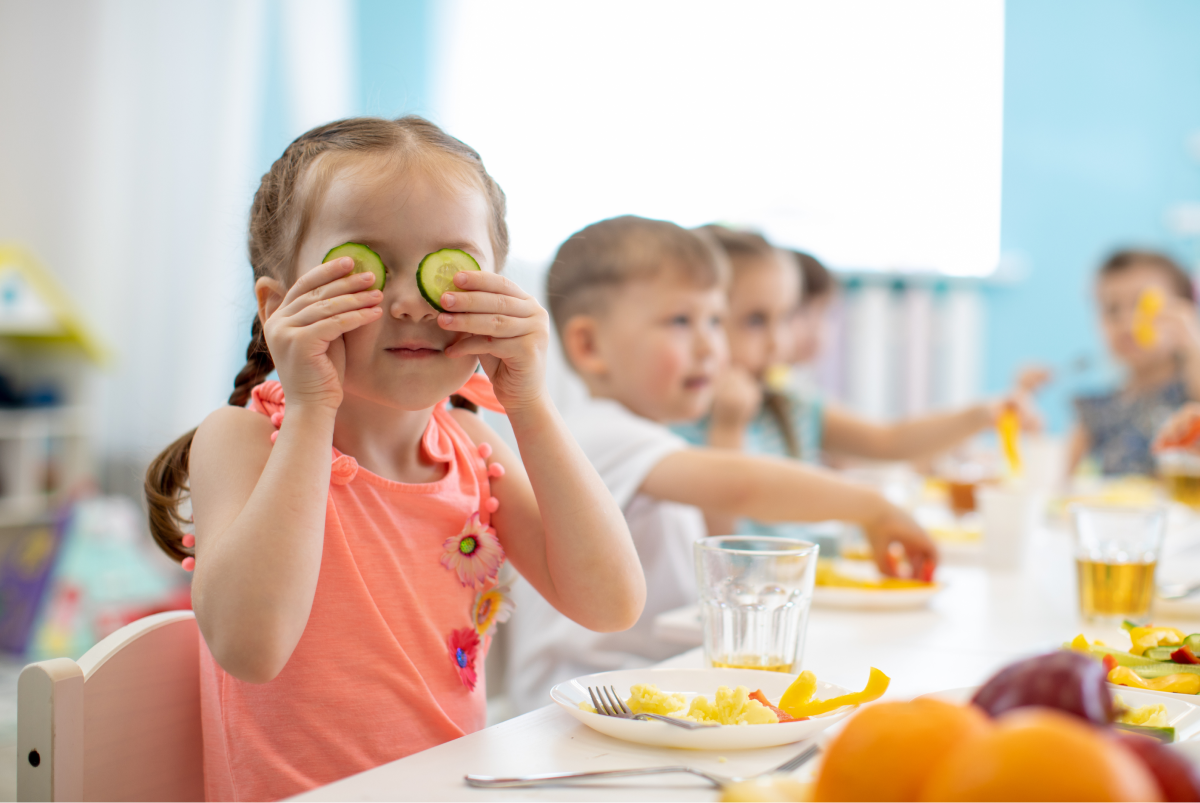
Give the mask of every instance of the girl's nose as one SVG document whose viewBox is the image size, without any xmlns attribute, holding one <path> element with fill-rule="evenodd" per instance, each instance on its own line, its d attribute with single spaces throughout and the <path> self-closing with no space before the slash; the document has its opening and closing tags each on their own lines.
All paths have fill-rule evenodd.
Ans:
<svg viewBox="0 0 1200 803">
<path fill-rule="evenodd" d="M 415 321 L 422 321 L 428 319 L 435 319 L 438 313 L 424 298 L 420 293 L 414 281 L 405 279 L 410 275 L 406 273 L 399 276 L 390 277 L 384 289 L 385 299 L 385 306 L 390 316 L 396 319 L 408 318 Z"/>
</svg>

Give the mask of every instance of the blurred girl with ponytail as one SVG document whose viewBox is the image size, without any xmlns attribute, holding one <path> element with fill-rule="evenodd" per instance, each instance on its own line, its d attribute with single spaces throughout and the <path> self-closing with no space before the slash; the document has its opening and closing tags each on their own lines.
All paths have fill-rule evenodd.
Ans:
<svg viewBox="0 0 1200 803">
<path fill-rule="evenodd" d="M 638 619 L 645 585 L 623 516 L 548 400 L 543 377 L 549 318 L 536 301 L 500 273 L 508 249 L 504 196 L 475 151 L 419 117 L 394 120 L 359 118 L 323 125 L 295 139 L 261 182 L 251 209 L 249 243 L 258 310 L 246 359 L 229 402 L 156 458 L 146 480 L 152 532 L 162 549 L 194 570 L 192 597 L 200 630 L 204 759 L 208 799 L 275 799 L 292 795 L 474 731 L 486 724 L 483 664 L 493 627 L 512 607 L 496 577 L 505 558 L 565 615 L 596 631 L 624 630 Z M 447 247 L 467 251 L 483 270 L 458 273 L 437 310 L 421 296 L 413 277 L 423 256 Z M 346 257 L 321 264 L 324 254 L 348 241 L 370 246 L 387 266 L 382 291 Z M 473 404 L 508 413 L 524 463 L 472 412 Z M 177 505 L 190 497 L 194 532 L 185 532 Z"/>
</svg>

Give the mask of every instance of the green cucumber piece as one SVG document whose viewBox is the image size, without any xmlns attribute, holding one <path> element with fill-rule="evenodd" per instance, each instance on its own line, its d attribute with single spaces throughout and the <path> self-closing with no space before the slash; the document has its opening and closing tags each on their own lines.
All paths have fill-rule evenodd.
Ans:
<svg viewBox="0 0 1200 803">
<path fill-rule="evenodd" d="M 323 262 L 327 263 L 335 259 L 343 257 L 351 257 L 354 261 L 354 267 L 350 274 L 369 272 L 375 275 L 375 281 L 367 290 L 382 290 L 386 282 L 386 268 L 382 260 L 377 253 L 367 246 L 357 243 L 349 242 L 331 249 L 325 256 Z"/>
<path fill-rule="evenodd" d="M 1184 640 L 1183 645 L 1189 647 L 1193 653 L 1198 655 L 1200 658 L 1200 633 L 1196 634 L 1189 634 Z"/>
<path fill-rule="evenodd" d="M 1090 651 L 1093 657 L 1102 660 L 1107 655 L 1111 655 L 1119 666 L 1136 667 L 1154 665 L 1162 662 L 1150 658 L 1134 655 L 1126 651 L 1110 648 L 1093 646 Z"/>
<path fill-rule="evenodd" d="M 1200 674 L 1200 665 L 1194 664 L 1180 664 L 1172 662 L 1155 662 L 1150 665 L 1140 665 L 1131 667 L 1135 673 L 1144 678 L 1156 678 L 1174 674 Z"/>
<path fill-rule="evenodd" d="M 1144 735 L 1163 743 L 1169 744 L 1175 741 L 1175 727 L 1152 727 L 1126 724 L 1118 722 L 1114 722 L 1113 727 L 1119 730 Z"/>
<path fill-rule="evenodd" d="M 440 305 L 442 295 L 454 288 L 453 280 L 457 273 L 465 271 L 481 271 L 480 266 L 472 256 L 459 249 L 442 249 L 425 256 L 419 265 L 416 274 L 417 285 L 421 294 L 429 304 L 440 312 L 446 312 Z"/>
<path fill-rule="evenodd" d="M 1181 648 L 1177 645 L 1175 646 L 1166 646 L 1149 648 L 1144 652 L 1144 656 L 1159 661 L 1171 661 L 1171 654 Z"/>
</svg>

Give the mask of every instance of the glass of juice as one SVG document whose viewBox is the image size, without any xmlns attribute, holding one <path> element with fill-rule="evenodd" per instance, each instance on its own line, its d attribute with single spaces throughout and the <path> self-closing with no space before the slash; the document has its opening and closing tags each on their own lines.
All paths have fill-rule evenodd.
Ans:
<svg viewBox="0 0 1200 803">
<path fill-rule="evenodd" d="M 1157 456 L 1158 473 L 1171 499 L 1195 509 L 1200 508 L 1200 456 L 1186 450 L 1167 450 Z"/>
<path fill-rule="evenodd" d="M 1166 526 L 1166 509 L 1159 506 L 1076 505 L 1071 509 L 1074 526 L 1080 609 L 1085 619 L 1115 621 L 1125 620 L 1146 621 L 1150 615 L 1155 586 L 1155 572 L 1164 539 Z"/>
<path fill-rule="evenodd" d="M 696 572 L 701 602 L 705 656 L 709 666 L 769 670 L 789 673 L 798 671 L 802 657 L 808 615 L 812 599 L 819 549 L 816 544 L 798 539 L 780 537 L 735 535 L 708 537 L 697 541 L 694 548 Z"/>
</svg>

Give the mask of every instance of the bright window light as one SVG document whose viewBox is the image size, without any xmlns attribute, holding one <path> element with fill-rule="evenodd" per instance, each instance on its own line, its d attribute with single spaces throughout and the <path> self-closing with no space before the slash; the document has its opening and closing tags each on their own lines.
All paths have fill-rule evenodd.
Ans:
<svg viewBox="0 0 1200 803">
<path fill-rule="evenodd" d="M 514 259 L 545 263 L 565 236 L 595 220 L 626 213 L 669 219 L 689 226 L 716 221 L 756 227 L 781 244 L 810 250 L 838 269 L 987 275 L 999 261 L 1003 53 L 1003 0 L 839 0 L 835 2 L 707 2 L 512 0 L 456 0 L 437 4 L 440 16 L 434 48 L 436 118 L 452 133 L 477 148 L 508 195 Z"/>
</svg>

